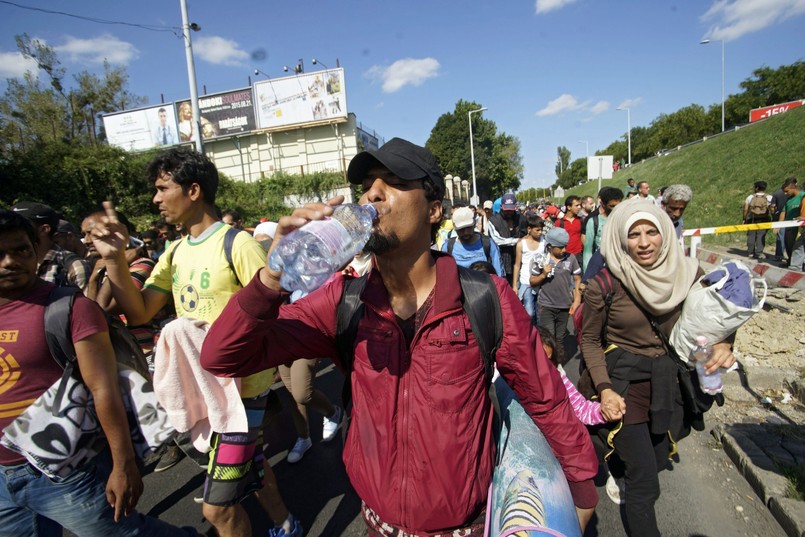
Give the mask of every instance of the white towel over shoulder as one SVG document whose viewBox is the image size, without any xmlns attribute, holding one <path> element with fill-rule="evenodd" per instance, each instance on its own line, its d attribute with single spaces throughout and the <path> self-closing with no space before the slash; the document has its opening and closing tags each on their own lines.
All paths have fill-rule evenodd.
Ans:
<svg viewBox="0 0 805 537">
<path fill-rule="evenodd" d="M 209 442 L 213 431 L 221 433 L 248 432 L 248 424 L 245 409 L 240 396 L 240 379 L 216 377 L 202 368 L 200 362 L 200 351 L 209 327 L 206 322 L 189 318 L 179 318 L 164 326 L 155 351 L 154 387 L 157 398 L 167 411 L 170 422 L 179 432 L 190 431 L 194 446 L 200 451 L 205 452 L 210 450 Z"/>
</svg>

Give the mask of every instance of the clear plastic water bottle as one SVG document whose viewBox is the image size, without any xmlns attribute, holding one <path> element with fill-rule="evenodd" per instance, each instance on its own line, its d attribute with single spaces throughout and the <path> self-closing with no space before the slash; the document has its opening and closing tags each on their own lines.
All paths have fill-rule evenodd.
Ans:
<svg viewBox="0 0 805 537">
<path fill-rule="evenodd" d="M 721 393 L 723 386 L 720 369 L 711 374 L 707 374 L 705 370 L 705 364 L 710 360 L 713 351 L 712 346 L 708 344 L 707 336 L 699 336 L 695 338 L 696 345 L 691 352 L 691 359 L 694 361 L 698 376 L 700 387 L 703 392 L 710 395 Z"/>
<path fill-rule="evenodd" d="M 374 220 L 378 214 L 376 208 L 370 204 L 360 205 L 351 203 L 336 206 L 332 216 L 323 220 L 313 221 L 283 237 L 269 259 L 269 268 L 283 272 L 279 282 L 285 290 L 292 291 L 300 290 L 308 293 L 320 287 L 332 274 L 345 265 L 361 250 L 370 237 Z"/>
</svg>

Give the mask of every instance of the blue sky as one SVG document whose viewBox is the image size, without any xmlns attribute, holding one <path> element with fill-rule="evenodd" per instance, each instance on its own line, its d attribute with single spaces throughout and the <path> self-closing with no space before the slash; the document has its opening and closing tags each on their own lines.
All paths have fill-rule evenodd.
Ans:
<svg viewBox="0 0 805 537">
<path fill-rule="evenodd" d="M 345 70 L 348 107 L 364 125 L 387 139 L 399 136 L 423 145 L 440 114 L 452 111 L 458 99 L 473 100 L 490 109 L 483 116 L 496 122 L 499 130 L 520 138 L 525 169 L 523 188 L 553 184 L 557 145 L 568 146 L 574 159 L 585 155 L 587 140 L 591 154 L 626 134 L 627 114 L 616 107 L 629 106 L 632 126 L 646 126 L 658 115 L 694 103 L 706 106 L 721 103 L 721 44 L 699 45 L 704 38 L 725 40 L 727 94 L 739 92 L 739 84 L 760 66 L 778 67 L 805 58 L 805 0 L 718 0 L 663 2 L 640 0 L 421 0 L 272 2 L 244 0 L 235 3 L 188 0 L 190 19 L 202 27 L 193 37 L 199 92 L 212 93 L 246 86 L 255 67 L 275 78 L 284 76 L 282 67 L 303 60 L 306 73 L 314 70 L 313 57 L 333 68 L 337 59 Z M 21 75 L 28 66 L 16 52 L 13 36 L 25 32 L 55 47 L 69 73 L 100 70 L 104 57 L 115 65 L 125 65 L 130 73 L 130 90 L 154 103 L 184 99 L 189 96 L 184 47 L 179 32 L 181 17 L 179 0 L 139 0 L 135 2 L 72 0 L 0 0 L 0 90 L 5 90 L 5 78 Z M 105 24 L 20 8 L 13 3 L 94 18 L 176 29 L 172 31 L 151 31 L 137 27 Z"/>
</svg>

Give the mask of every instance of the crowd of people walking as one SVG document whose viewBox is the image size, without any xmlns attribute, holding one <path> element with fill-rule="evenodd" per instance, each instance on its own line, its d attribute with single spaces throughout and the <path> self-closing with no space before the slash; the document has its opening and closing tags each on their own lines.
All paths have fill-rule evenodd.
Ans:
<svg viewBox="0 0 805 537">
<path fill-rule="evenodd" d="M 465 271 L 485 272 L 499 277 L 475 276 L 496 295 L 504 332 L 495 347 L 494 365 L 548 441 L 565 474 L 582 532 L 599 501 L 593 479 L 603 467 L 609 473 L 608 496 L 625 505 L 626 523 L 633 535 L 659 535 L 654 508 L 660 493 L 657 473 L 668 466 L 677 441 L 689 430 L 667 338 L 702 270 L 683 250 L 683 214 L 694 196 L 688 185 L 669 185 L 654 199 L 647 182 L 629 179 L 625 191 L 608 185 L 595 197 L 568 196 L 561 207 L 546 200 L 521 204 L 511 192 L 477 206 L 454 206 L 444 215 L 445 183 L 435 158 L 426 149 L 396 137 L 378 149 L 359 153 L 350 163 L 346 177 L 381 214 L 360 257 L 310 295 L 290 294 L 279 284 L 281 274 L 266 266 L 266 252 L 286 235 L 312 221 L 326 219 L 343 199 L 305 205 L 274 222 L 261 222 L 248 234 L 237 211 L 217 209 L 218 172 L 208 157 L 177 147 L 158 154 L 146 167 L 161 220 L 139 233 L 108 201 L 73 226 L 48 205 L 26 200 L 0 210 L 0 340 L 3 344 L 5 383 L 0 386 L 0 429 L 9 426 L 59 389 L 64 375 L 45 343 L 45 316 L 56 288 L 77 287 L 70 316 L 60 320 L 74 342 L 76 370 L 95 403 L 101 453 L 79 466 L 50 475 L 24 454 L 0 443 L 0 535 L 60 535 L 62 527 L 80 535 L 195 535 L 193 528 L 176 528 L 134 510 L 144 487 L 120 392 L 107 315 L 123 320 L 144 354 L 150 355 L 156 393 L 178 433 L 157 452 L 156 471 L 167 471 L 188 453 L 206 474 L 199 502 L 204 516 L 221 536 L 253 535 L 242 501 L 253 494 L 274 523 L 271 536 L 302 536 L 302 523 L 287 508 L 264 452 L 263 425 L 276 374 L 291 394 L 296 441 L 286 460 L 298 464 L 312 445 L 310 409 L 321 417 L 322 441 L 330 442 L 345 428 L 344 463 L 370 536 L 483 535 L 488 491 L 495 467 L 495 415 L 488 375 L 466 306 Z M 786 199 L 766 194 L 767 183 L 758 180 L 744 206 L 744 223 L 805 218 L 805 201 L 794 177 L 781 187 Z M 315 387 L 315 370 L 320 359 L 330 359 L 345 375 L 344 401 L 333 402 Z M 799 228 L 786 229 L 774 255 L 786 253 L 792 269 L 802 270 L 805 249 Z M 578 339 L 586 372 L 584 385 L 570 382 L 562 367 L 571 334 Z M 729 338 L 716 343 L 707 370 L 731 366 L 735 362 Z M 342 304 L 354 279 L 361 282 L 355 317 L 342 319 Z M 749 254 L 762 259 L 766 232 L 751 231 L 747 239 Z"/>
</svg>

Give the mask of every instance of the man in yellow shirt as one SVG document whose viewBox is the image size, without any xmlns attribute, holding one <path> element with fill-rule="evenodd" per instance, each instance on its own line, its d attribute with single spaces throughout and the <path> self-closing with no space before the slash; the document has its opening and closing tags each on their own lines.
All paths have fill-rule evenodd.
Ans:
<svg viewBox="0 0 805 537">
<path fill-rule="evenodd" d="M 159 207 L 160 215 L 169 224 L 182 224 L 189 232 L 186 239 L 173 242 L 161 257 L 141 292 L 132 284 L 124 254 L 127 239 L 125 227 L 121 226 L 110 203 L 105 204 L 107 216 L 92 229 L 94 247 L 105 260 L 114 295 L 130 323 L 137 325 L 147 322 L 173 297 L 178 316 L 212 322 L 218 317 L 229 299 L 265 265 L 265 250 L 247 233 L 238 233 L 231 249 L 231 264 L 224 251 L 224 238 L 229 227 L 217 218 L 214 204 L 218 183 L 218 175 L 214 164 L 203 155 L 184 148 L 174 148 L 156 156 L 148 165 L 146 173 L 157 190 L 152 202 Z M 249 519 L 239 502 L 254 492 L 277 526 L 269 534 L 273 536 L 302 536 L 302 530 L 298 520 L 289 513 L 279 494 L 275 477 L 262 452 L 261 427 L 266 398 L 273 376 L 270 370 L 242 378 L 241 394 L 249 422 L 249 431 L 216 431 L 211 441 L 212 445 L 204 490 L 203 514 L 222 536 L 251 536 L 252 532 Z"/>
</svg>

